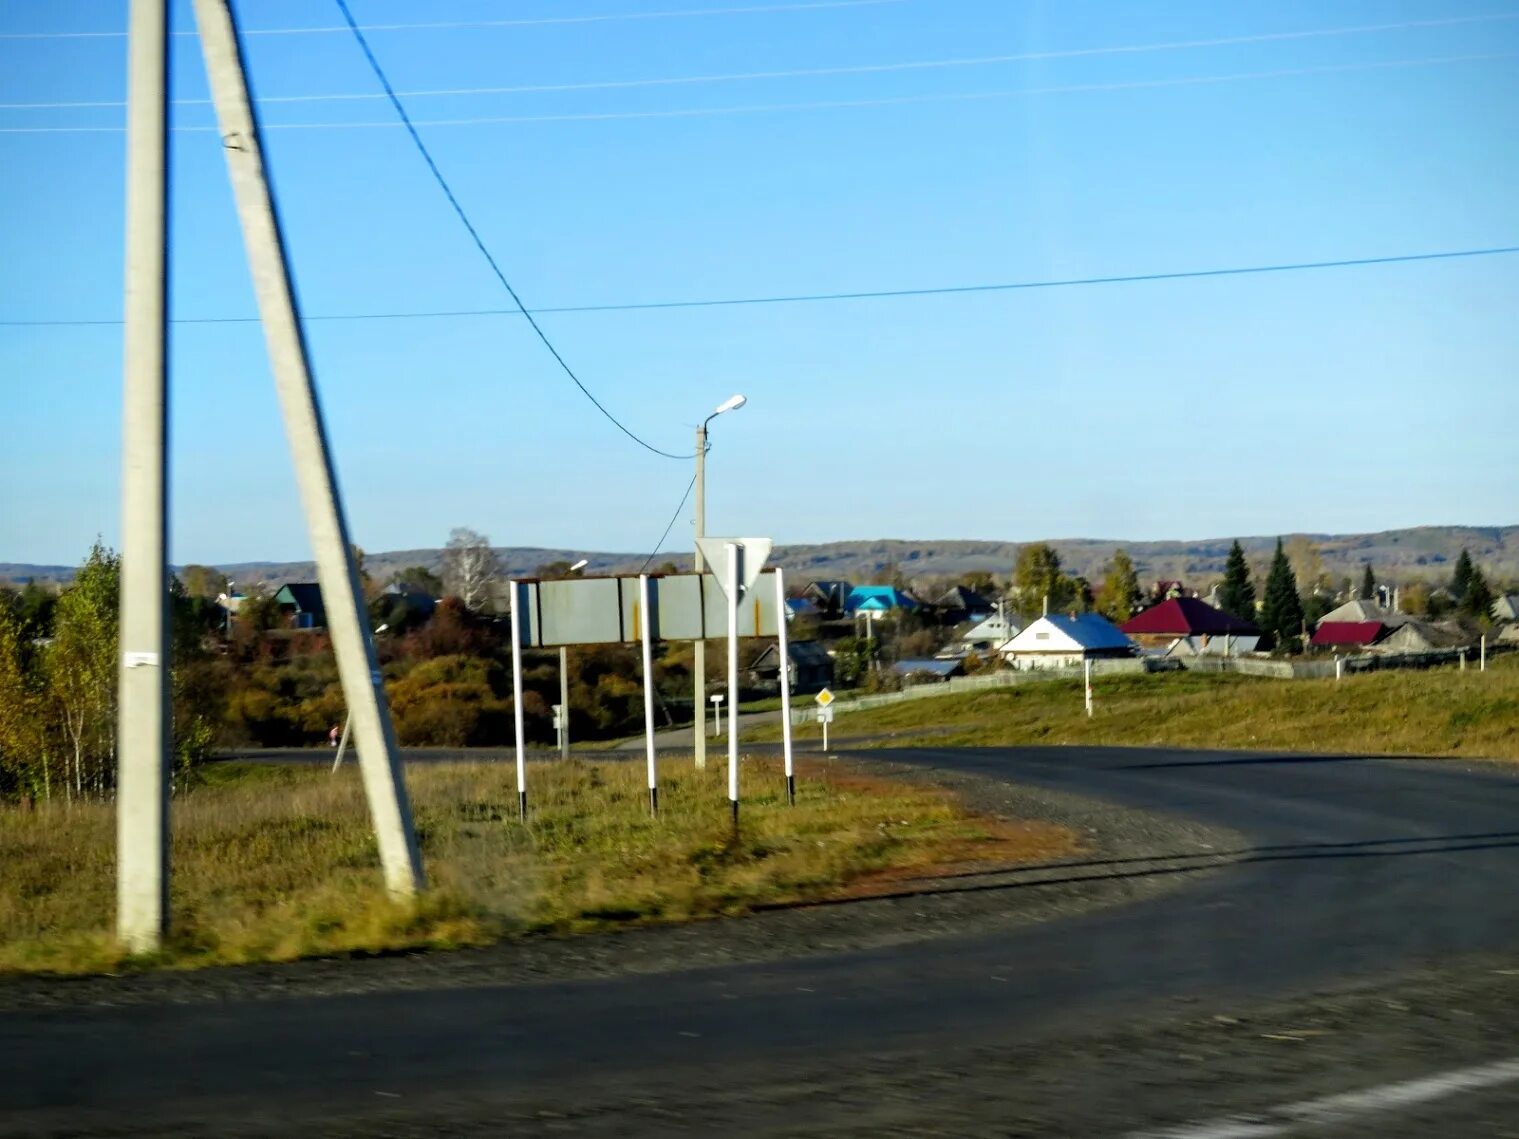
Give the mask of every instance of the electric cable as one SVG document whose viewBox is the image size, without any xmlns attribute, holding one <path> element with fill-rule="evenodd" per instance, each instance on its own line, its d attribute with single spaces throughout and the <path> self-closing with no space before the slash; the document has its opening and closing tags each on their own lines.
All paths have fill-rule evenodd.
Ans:
<svg viewBox="0 0 1519 1139">
<path fill-rule="evenodd" d="M 531 310 L 534 315 L 665 310 L 904 298 L 1128 284 L 1255 275 L 1467 259 L 1519 253 L 1519 245 L 1490 247 L 1385 256 L 1075 278 L 1046 279 L 986 284 L 859 291 L 545 307 Z M 302 316 L 304 321 L 351 321 L 459 318 L 528 314 L 518 307 L 475 309 L 393 311 Z M 0 327 L 66 327 L 121 326 L 121 319 L 64 319 L 52 320 L 0 319 Z M 170 323 L 184 325 L 258 323 L 259 316 L 172 317 Z"/>
<path fill-rule="evenodd" d="M 619 420 L 584 384 L 543 330 L 511 284 L 457 197 L 414 125 L 349 9 L 347 0 L 335 0 L 374 74 L 386 93 L 392 106 L 434 178 L 479 251 L 528 324 L 565 374 L 600 413 L 628 438 L 652 453 L 669 459 L 684 460 L 686 455 L 665 451 L 646 441 Z"/>
</svg>

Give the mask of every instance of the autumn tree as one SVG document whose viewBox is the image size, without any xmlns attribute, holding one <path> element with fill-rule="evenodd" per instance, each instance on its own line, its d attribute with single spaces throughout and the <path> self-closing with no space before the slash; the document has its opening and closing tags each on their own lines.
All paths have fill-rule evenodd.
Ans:
<svg viewBox="0 0 1519 1139">
<path fill-rule="evenodd" d="M 49 694 L 69 748 L 65 787 L 71 798 L 100 793 L 114 770 L 120 573 L 120 557 L 97 542 L 69 587 L 60 594 L 56 612 L 54 636 L 45 657 Z"/>
<path fill-rule="evenodd" d="M 1099 612 L 1115 622 L 1123 622 L 1133 616 L 1141 599 L 1141 593 L 1136 569 L 1132 560 L 1125 549 L 1116 550 L 1111 561 L 1106 568 L 1099 599 Z"/>
<path fill-rule="evenodd" d="M 479 612 L 490 600 L 491 588 L 499 573 L 498 561 L 487 537 L 471 529 L 460 527 L 452 531 L 443 556 L 443 578 L 446 590 L 450 595 L 458 597 L 471 612 Z"/>
<path fill-rule="evenodd" d="M 28 667 L 24 629 L 18 607 L 0 606 L 0 794 L 16 792 L 44 799 L 50 796 L 53 775 L 46 718 L 42 696 L 34 674 Z"/>
<path fill-rule="evenodd" d="M 417 565 L 401 569 L 392 576 L 391 583 L 398 586 L 439 599 L 444 593 L 444 583 L 442 578 L 436 573 L 424 566 Z"/>
<path fill-rule="evenodd" d="M 1240 543 L 1234 540 L 1227 558 L 1223 583 L 1220 592 L 1220 609 L 1242 620 L 1254 622 L 1256 617 L 1256 596 L 1249 566 Z"/>
<path fill-rule="evenodd" d="M 976 570 L 963 573 L 957 583 L 983 596 L 989 596 L 995 589 L 995 582 L 992 574 L 984 570 Z"/>
<path fill-rule="evenodd" d="M 1074 596 L 1075 588 L 1072 579 L 1062 572 L 1060 558 L 1054 549 L 1046 543 L 1033 543 L 1020 548 L 1013 573 L 1013 581 L 1019 612 L 1025 616 L 1039 614 L 1047 599 L 1050 610 L 1057 610 L 1067 607 Z"/>
<path fill-rule="evenodd" d="M 1330 584 L 1323 557 L 1317 545 L 1306 535 L 1292 535 L 1286 543 L 1285 550 L 1294 575 L 1297 588 L 1300 593 L 1311 593 L 1321 590 Z"/>
<path fill-rule="evenodd" d="M 1285 648 L 1301 632 L 1304 616 L 1291 565 L 1279 537 L 1268 574 L 1263 601 L 1258 622 L 1263 632 L 1275 638 L 1278 648 Z"/>
<path fill-rule="evenodd" d="M 191 598 L 214 599 L 227 592 L 229 582 L 226 575 L 216 568 L 197 564 L 190 564 L 183 567 L 176 576 L 182 584 L 186 595 Z"/>
</svg>

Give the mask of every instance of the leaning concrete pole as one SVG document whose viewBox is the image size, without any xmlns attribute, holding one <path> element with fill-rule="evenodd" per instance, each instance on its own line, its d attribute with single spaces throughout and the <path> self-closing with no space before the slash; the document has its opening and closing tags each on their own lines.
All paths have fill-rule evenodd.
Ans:
<svg viewBox="0 0 1519 1139">
<path fill-rule="evenodd" d="M 168 859 L 167 822 L 171 740 L 169 712 L 166 503 L 166 54 L 166 0 L 132 0 L 129 21 L 123 440 L 123 483 L 120 660 L 118 681 L 117 936 L 129 950 L 141 953 L 157 949 L 167 926 Z"/>
<path fill-rule="evenodd" d="M 309 358 L 291 290 L 282 234 L 261 158 L 261 144 L 233 19 L 227 0 L 193 0 L 201 42 L 274 375 L 296 471 L 359 762 L 388 889 L 394 895 L 410 895 L 423 886 L 422 869 L 394 735 L 372 641 L 320 411 L 310 375 Z"/>
</svg>

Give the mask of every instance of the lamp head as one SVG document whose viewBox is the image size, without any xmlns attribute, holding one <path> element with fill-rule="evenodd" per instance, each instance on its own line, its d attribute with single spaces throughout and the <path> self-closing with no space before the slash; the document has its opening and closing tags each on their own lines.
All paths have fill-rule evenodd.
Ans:
<svg viewBox="0 0 1519 1139">
<path fill-rule="evenodd" d="M 579 571 L 588 565 L 588 559 L 581 559 L 569 567 L 569 572 L 572 573 Z"/>
<path fill-rule="evenodd" d="M 719 415 L 740 408 L 746 404 L 747 400 L 745 396 L 741 394 L 735 394 L 721 404 L 714 410 L 713 415 Z"/>
</svg>

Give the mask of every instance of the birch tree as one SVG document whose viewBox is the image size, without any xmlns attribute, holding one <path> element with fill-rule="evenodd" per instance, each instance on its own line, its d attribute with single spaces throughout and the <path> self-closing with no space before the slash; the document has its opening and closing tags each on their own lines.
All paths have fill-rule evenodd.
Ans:
<svg viewBox="0 0 1519 1139">
<path fill-rule="evenodd" d="M 66 791 L 72 798 L 102 792 L 114 768 L 120 568 L 120 556 L 96 543 L 71 585 L 58 598 L 54 637 L 45 657 L 48 686 L 69 749 Z"/>
<path fill-rule="evenodd" d="M 476 612 L 483 608 L 490 598 L 491 588 L 499 573 L 499 565 L 487 536 L 463 527 L 453 529 L 443 555 L 443 580 L 448 593 L 459 598 L 467 609 Z"/>
</svg>

